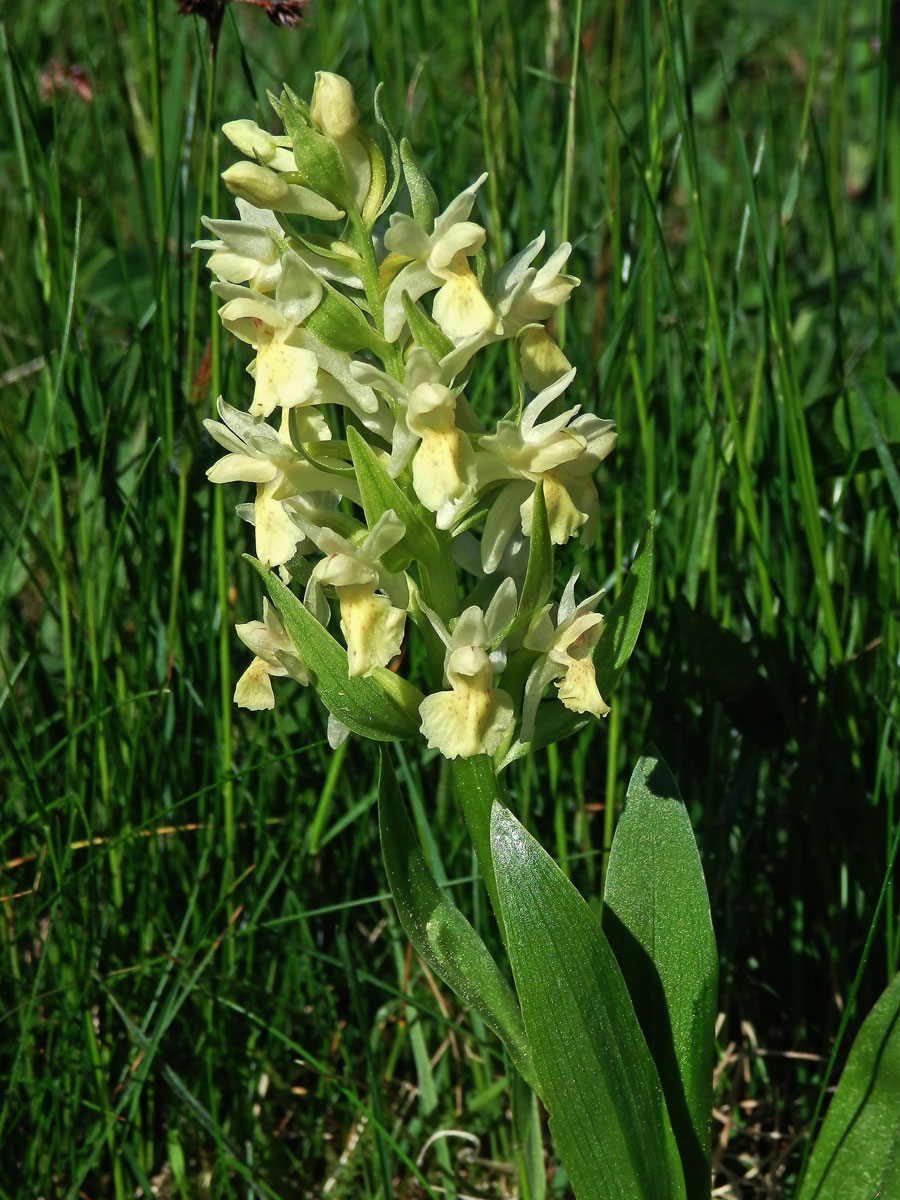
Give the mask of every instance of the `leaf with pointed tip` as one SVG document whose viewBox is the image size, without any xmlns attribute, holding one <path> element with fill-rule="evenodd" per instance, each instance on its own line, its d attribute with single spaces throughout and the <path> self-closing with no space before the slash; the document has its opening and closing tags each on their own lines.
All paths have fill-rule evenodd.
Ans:
<svg viewBox="0 0 900 1200">
<path fill-rule="evenodd" d="M 406 532 L 400 542 L 383 556 L 383 561 L 388 570 L 398 572 L 406 569 L 413 559 L 433 560 L 440 552 L 434 532 L 423 519 L 416 506 L 389 475 L 376 454 L 355 428 L 348 427 L 347 438 L 354 464 L 367 523 L 371 530 L 386 511 L 393 510 L 405 526 Z"/>
<path fill-rule="evenodd" d="M 536 1082 L 522 1019 L 515 996 L 476 930 L 437 885 L 417 841 L 387 755 L 381 754 L 378 808 L 382 851 L 390 889 L 402 926 L 417 953 L 449 985 L 464 1002 L 474 1009 L 506 1046 L 517 1069 L 534 1086 Z"/>
<path fill-rule="evenodd" d="M 393 201 L 398 187 L 401 175 L 401 167 L 399 151 L 393 132 L 385 117 L 381 99 L 384 86 L 383 82 L 376 87 L 374 98 L 374 108 L 376 120 L 387 138 L 390 149 L 391 179 L 384 197 L 376 215 L 376 219 L 388 209 Z"/>
<path fill-rule="evenodd" d="M 433 188 L 417 163 L 409 139 L 403 138 L 400 143 L 400 155 L 407 187 L 410 195 L 413 217 L 426 233 L 431 233 L 439 208 L 439 204 Z"/>
<path fill-rule="evenodd" d="M 424 698 L 421 692 L 406 680 L 384 668 L 379 668 L 370 676 L 348 677 L 346 652 L 275 573 L 250 555 L 244 555 L 260 575 L 304 664 L 314 676 L 314 685 L 329 711 L 355 733 L 377 740 L 388 741 L 416 735 L 419 726 L 418 707 Z"/>
<path fill-rule="evenodd" d="M 900 1194 L 900 974 L 896 975 L 868 1014 L 856 1038 L 814 1147 L 809 1167 L 798 1194 L 798 1200 L 887 1200 Z"/>
<path fill-rule="evenodd" d="M 690 822 L 675 781 L 652 745 L 635 767 L 611 848 L 604 898 L 603 927 L 620 966 L 661 1081 L 681 1157 L 689 1200 L 708 1200 L 710 1189 L 710 1129 L 718 968 L 717 951 L 704 876 Z"/>
<path fill-rule="evenodd" d="M 638 638 L 648 602 L 653 570 L 654 536 L 653 524 L 655 513 L 650 513 L 645 533 L 634 559 L 626 581 L 604 621 L 603 633 L 596 645 L 593 658 L 598 689 L 607 700 L 617 687 Z"/>
<path fill-rule="evenodd" d="M 634 1011 L 623 977 L 596 916 L 565 875 L 510 811 L 495 802 L 491 821 L 491 848 L 508 949 L 535 1071 L 549 1112 L 553 1139 L 579 1200 L 685 1200 L 684 1179 L 658 1075 Z"/>
<path fill-rule="evenodd" d="M 413 301 L 407 292 L 403 292 L 401 298 L 405 314 L 415 343 L 425 348 L 437 363 L 454 349 L 454 344 L 425 312 L 421 305 Z"/>
</svg>

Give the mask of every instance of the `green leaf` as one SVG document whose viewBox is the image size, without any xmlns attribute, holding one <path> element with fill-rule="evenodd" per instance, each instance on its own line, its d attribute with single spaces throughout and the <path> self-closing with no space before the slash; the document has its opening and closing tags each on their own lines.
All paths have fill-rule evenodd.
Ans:
<svg viewBox="0 0 900 1200">
<path fill-rule="evenodd" d="M 625 807 L 612 843 L 604 897 L 603 926 L 622 971 L 640 1023 L 658 1071 L 680 1153 L 689 1200 L 708 1200 L 710 1189 L 710 1125 L 718 971 L 717 950 L 702 867 L 687 812 L 667 766 L 652 746 L 639 761 L 630 780 Z"/>
<path fill-rule="evenodd" d="M 872 446 L 892 494 L 896 507 L 900 512 L 900 477 L 894 457 L 888 447 L 888 442 L 900 442 L 900 395 L 889 379 L 868 375 L 858 381 L 855 394 L 865 421 Z"/>
<path fill-rule="evenodd" d="M 347 437 L 355 468 L 367 524 L 372 528 L 386 511 L 393 510 L 405 525 L 406 533 L 399 543 L 383 556 L 383 561 L 388 570 L 398 572 L 406 569 L 413 559 L 434 560 L 440 551 L 433 529 L 423 520 L 416 507 L 394 479 L 390 477 L 376 454 L 356 429 L 348 426 Z"/>
<path fill-rule="evenodd" d="M 439 210 L 438 200 L 430 183 L 418 165 L 408 139 L 402 138 L 400 144 L 400 153 L 405 178 L 410 197 L 413 216 L 416 222 L 428 233 L 432 231 L 434 222 Z"/>
<path fill-rule="evenodd" d="M 617 687 L 637 640 L 646 610 L 652 579 L 654 544 L 653 522 L 655 513 L 650 513 L 646 530 L 624 585 L 605 620 L 602 634 L 594 650 L 594 663 L 598 689 L 606 701 Z"/>
<path fill-rule="evenodd" d="M 401 175 L 401 167 L 398 147 L 392 130 L 385 117 L 381 99 L 384 86 L 383 82 L 376 87 L 374 98 L 374 108 L 376 120 L 386 137 L 390 148 L 391 180 L 386 193 L 376 215 L 376 219 L 388 210 L 394 199 L 399 183 Z"/>
<path fill-rule="evenodd" d="M 618 965 L 595 915 L 557 865 L 508 810 L 495 803 L 492 815 L 491 841 L 494 867 L 514 977 L 536 1072 L 550 1116 L 550 1129 L 578 1200 L 684 1200 L 684 1179 L 658 1076 Z"/>
<path fill-rule="evenodd" d="M 454 349 L 454 344 L 442 331 L 438 325 L 427 315 L 421 305 L 413 301 L 407 293 L 403 292 L 401 298 L 405 314 L 415 343 L 425 348 L 437 363 Z"/>
<path fill-rule="evenodd" d="M 456 906 L 438 887 L 420 848 L 387 755 L 382 752 L 379 782 L 379 823 L 383 857 L 391 893 L 402 925 L 417 953 L 495 1033 L 504 1042 L 517 1069 L 534 1086 L 536 1082 L 521 1014 L 514 994 L 479 935 Z"/>
<path fill-rule="evenodd" d="M 900 394 L 890 379 L 870 372 L 859 375 L 850 391 L 837 397 L 831 395 L 813 400 L 804 410 L 804 415 L 816 445 L 818 466 L 825 468 L 830 475 L 843 470 L 855 459 L 857 471 L 868 470 L 891 460 L 887 447 L 900 443 Z"/>
<path fill-rule="evenodd" d="M 797 1200 L 885 1200 L 900 1195 L 900 977 L 898 973 L 881 996 L 861 1026 L 812 1153 L 809 1167 Z"/>
<path fill-rule="evenodd" d="M 322 299 L 305 322 L 306 327 L 329 347 L 352 354 L 364 348 L 370 350 L 383 359 L 389 351 L 389 345 L 369 321 L 359 305 L 324 280 L 320 280 L 322 287 Z"/>
<path fill-rule="evenodd" d="M 348 677 L 346 651 L 311 614 L 276 574 L 250 555 L 244 555 L 260 575 L 273 602 L 279 610 L 287 632 L 305 664 L 314 675 L 315 687 L 330 712 L 357 734 L 378 740 L 388 741 L 418 734 L 418 707 L 424 697 L 411 683 L 384 668 L 367 677 Z"/>
</svg>

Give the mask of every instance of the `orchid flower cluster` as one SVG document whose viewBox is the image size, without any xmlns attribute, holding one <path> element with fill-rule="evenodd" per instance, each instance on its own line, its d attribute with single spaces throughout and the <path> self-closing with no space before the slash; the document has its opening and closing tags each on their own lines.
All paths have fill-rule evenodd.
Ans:
<svg viewBox="0 0 900 1200">
<path fill-rule="evenodd" d="M 224 327 L 254 350 L 249 412 L 218 399 L 218 418 L 205 425 L 226 453 L 207 473 L 212 482 L 255 484 L 255 498 L 237 510 L 255 529 L 256 560 L 276 605 L 264 602 L 263 618 L 236 627 L 254 658 L 235 688 L 236 704 L 256 711 L 274 706 L 273 676 L 316 686 L 330 710 L 329 741 L 337 746 L 351 728 L 384 739 L 399 731 L 353 717 L 353 685 L 366 679 L 404 715 L 404 731 L 421 734 L 447 758 L 500 754 L 533 738 L 544 693 L 574 713 L 607 714 L 594 674 L 593 653 L 603 628 L 599 592 L 577 601 L 575 575 L 552 605 L 553 547 L 592 533 L 599 508 L 593 472 L 615 445 L 614 425 L 564 400 L 576 373 L 544 326 L 579 282 L 563 272 L 571 247 L 566 242 L 535 267 L 545 245 L 543 233 L 493 274 L 486 263 L 484 228 L 471 218 L 484 174 L 440 211 L 434 192 L 404 140 L 398 149 L 376 101 L 376 115 L 390 149 L 388 159 L 361 125 L 351 85 L 339 75 L 319 72 L 309 105 L 286 89 L 271 101 L 285 132 L 274 136 L 248 119 L 227 123 L 223 132 L 245 157 L 221 176 L 236 199 L 239 220 L 203 220 L 212 238 L 196 243 L 207 252 Z M 508 412 L 490 428 L 466 397 L 476 355 L 498 341 L 513 343 L 514 392 Z M 424 643 L 425 692 L 405 677 L 404 664 L 423 661 L 406 643 L 414 628 Z M 389 213 L 402 178 L 412 211 Z"/>
</svg>

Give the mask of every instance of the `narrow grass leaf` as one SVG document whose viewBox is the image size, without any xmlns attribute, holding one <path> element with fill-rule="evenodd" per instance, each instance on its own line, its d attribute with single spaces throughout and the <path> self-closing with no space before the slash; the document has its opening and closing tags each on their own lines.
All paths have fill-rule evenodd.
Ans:
<svg viewBox="0 0 900 1200">
<path fill-rule="evenodd" d="M 636 644 L 646 610 L 652 581 L 654 546 L 653 514 L 648 517 L 647 527 L 624 585 L 604 621 L 603 633 L 594 649 L 594 664 L 598 688 L 605 699 L 615 690 Z"/>
<path fill-rule="evenodd" d="M 799 1191 L 798 1200 L 872 1200 L 900 1195 L 900 973 L 891 982 L 865 1020 L 853 1046 L 814 1149 L 807 1174 Z"/>
<path fill-rule="evenodd" d="M 422 853 L 390 763 L 382 753 L 379 783 L 379 824 L 383 856 L 390 889 L 402 925 L 418 955 L 469 1005 L 473 1008 L 505 1044 L 517 1069 L 534 1087 L 536 1082 L 522 1019 L 513 990 L 500 971 L 479 935 L 452 901 L 438 887 Z"/>
<path fill-rule="evenodd" d="M 896 507 L 900 513 L 900 476 L 894 456 L 888 448 L 888 442 L 895 443 L 900 441 L 900 396 L 890 380 L 868 377 L 859 380 L 855 391 L 866 425 L 866 431 L 882 468 Z M 875 406 L 870 400 L 869 390 L 874 395 L 880 411 L 877 416 Z"/>
<path fill-rule="evenodd" d="M 553 860 L 508 810 L 495 803 L 492 816 L 492 852 L 509 953 L 535 1069 L 550 1116 L 551 1133 L 578 1200 L 677 1200 L 686 1196 L 682 1170 L 659 1079 L 620 970 L 596 916 Z"/>
<path fill-rule="evenodd" d="M 717 951 L 702 867 L 687 812 L 670 771 L 652 746 L 639 761 L 630 780 L 625 807 L 611 847 L 604 900 L 603 927 L 622 970 L 641 1026 L 657 1068 L 679 1148 L 690 1200 L 708 1199 L 710 1187 L 710 1121 L 718 970 Z"/>
<path fill-rule="evenodd" d="M 261 577 L 284 622 L 285 628 L 304 662 L 316 677 L 316 687 L 329 711 L 356 733 L 378 740 L 387 741 L 415 735 L 418 728 L 417 709 L 422 697 L 415 687 L 399 676 L 383 668 L 366 677 L 348 677 L 346 652 L 277 576 L 252 556 L 246 555 Z"/>
<path fill-rule="evenodd" d="M 547 1174 L 539 1109 L 536 1096 L 523 1080 L 515 1076 L 511 1082 L 511 1102 L 516 1158 L 522 1200 L 546 1200 L 547 1188 Z"/>
</svg>

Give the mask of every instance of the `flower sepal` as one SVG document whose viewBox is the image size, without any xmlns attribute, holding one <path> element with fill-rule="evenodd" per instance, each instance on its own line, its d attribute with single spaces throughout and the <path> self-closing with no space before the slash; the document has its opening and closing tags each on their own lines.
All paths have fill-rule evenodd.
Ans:
<svg viewBox="0 0 900 1200">
<path fill-rule="evenodd" d="M 384 156 L 378 145 L 368 134 L 361 130 L 358 133 L 359 141 L 368 161 L 369 175 L 368 186 L 360 208 L 363 224 L 368 231 L 372 230 L 382 209 L 387 181 L 387 170 Z"/>
</svg>

